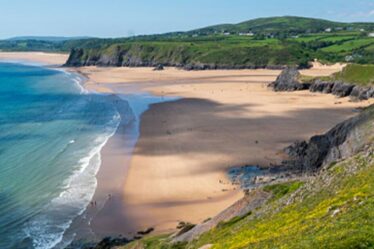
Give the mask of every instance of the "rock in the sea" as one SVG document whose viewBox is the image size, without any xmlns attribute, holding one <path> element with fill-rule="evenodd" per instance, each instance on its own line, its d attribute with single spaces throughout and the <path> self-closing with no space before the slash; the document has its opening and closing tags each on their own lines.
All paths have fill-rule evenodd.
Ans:
<svg viewBox="0 0 374 249">
<path fill-rule="evenodd" d="M 298 79 L 300 75 L 299 71 L 295 68 L 285 68 L 277 78 L 276 81 L 269 84 L 269 87 L 273 88 L 274 91 L 294 91 L 308 89 L 309 85 L 310 84 L 304 84 L 300 83 Z"/>
<path fill-rule="evenodd" d="M 159 64 L 152 70 L 156 71 L 160 71 L 164 70 L 164 68 L 163 64 Z"/>
</svg>

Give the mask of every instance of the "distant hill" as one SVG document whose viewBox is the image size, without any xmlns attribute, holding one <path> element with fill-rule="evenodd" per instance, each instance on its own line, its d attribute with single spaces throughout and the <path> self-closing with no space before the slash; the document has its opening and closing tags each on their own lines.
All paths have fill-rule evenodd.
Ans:
<svg viewBox="0 0 374 249">
<path fill-rule="evenodd" d="M 374 38 L 371 33 L 374 33 L 374 23 L 344 23 L 312 18 L 286 16 L 282 17 L 259 18 L 235 24 L 225 24 L 212 26 L 185 32 L 174 32 L 162 34 L 134 36 L 134 37 L 106 39 L 83 37 L 18 37 L 7 40 L 0 41 L 0 51 L 24 51 L 71 52 L 66 66 L 149 66 L 153 67 L 159 65 L 181 67 L 189 70 L 214 69 L 272 68 L 283 68 L 287 66 L 308 67 L 311 60 L 318 59 L 323 62 L 350 62 L 364 64 L 374 64 Z"/>
<path fill-rule="evenodd" d="M 83 36 L 81 37 L 68 37 L 50 36 L 22 36 L 18 37 L 13 37 L 5 40 L 10 41 L 25 41 L 32 40 L 36 41 L 55 42 L 63 42 L 65 41 L 76 40 L 91 39 L 92 37 Z"/>
<path fill-rule="evenodd" d="M 347 23 L 337 22 L 320 19 L 302 17 L 288 16 L 281 17 L 260 18 L 247 21 L 236 24 L 226 24 L 216 25 L 190 31 L 188 33 L 194 33 L 207 34 L 228 32 L 231 33 L 244 33 L 248 32 L 261 33 L 267 32 L 268 33 L 292 32 L 299 33 L 316 33 L 324 31 L 327 29 L 336 30 L 357 30 L 361 29 L 370 30 L 374 30 L 374 23 Z"/>
</svg>

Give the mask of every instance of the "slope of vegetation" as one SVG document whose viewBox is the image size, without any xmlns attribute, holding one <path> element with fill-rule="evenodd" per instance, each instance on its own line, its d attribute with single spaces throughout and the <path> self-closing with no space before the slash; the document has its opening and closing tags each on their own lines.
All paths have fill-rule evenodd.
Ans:
<svg viewBox="0 0 374 249">
<path fill-rule="evenodd" d="M 318 176 L 313 180 L 307 182 L 303 185 L 294 183 L 286 186 L 275 186 L 266 188 L 275 191 L 275 196 L 279 195 L 277 199 L 269 203 L 259 210 L 243 219 L 239 219 L 224 226 L 219 226 L 192 242 L 174 244 L 170 242 L 170 238 L 166 236 L 146 238 L 123 247 L 125 249 L 156 248 L 199 248 L 206 245 L 211 245 L 214 249 L 244 248 L 374 248 L 374 154 L 371 148 L 339 163 L 334 163 L 329 166 Z M 300 188 L 295 192 L 282 191 L 289 188 L 294 189 Z"/>
<path fill-rule="evenodd" d="M 339 80 L 346 82 L 351 82 L 358 85 L 368 86 L 369 85 L 374 85 L 374 65 L 366 65 L 348 64 L 342 71 L 337 73 L 332 76 L 334 79 Z"/>
<path fill-rule="evenodd" d="M 341 81 L 343 82 L 361 86 L 374 86 L 374 65 L 372 64 L 363 65 L 357 64 L 349 64 L 340 72 L 338 72 L 330 76 L 320 77 L 299 76 L 302 82 L 313 82 L 318 79 L 331 82 L 336 81 Z"/>
</svg>

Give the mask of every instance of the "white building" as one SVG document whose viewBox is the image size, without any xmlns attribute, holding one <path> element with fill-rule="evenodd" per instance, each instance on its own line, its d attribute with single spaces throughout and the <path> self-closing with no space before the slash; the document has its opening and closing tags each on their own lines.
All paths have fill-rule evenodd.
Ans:
<svg viewBox="0 0 374 249">
<path fill-rule="evenodd" d="M 374 37 L 374 33 L 369 33 L 368 36 L 370 37 Z"/>
</svg>

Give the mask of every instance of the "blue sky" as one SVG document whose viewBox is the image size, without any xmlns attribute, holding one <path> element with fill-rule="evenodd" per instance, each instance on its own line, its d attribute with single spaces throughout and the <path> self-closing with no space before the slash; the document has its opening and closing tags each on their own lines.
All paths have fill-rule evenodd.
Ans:
<svg viewBox="0 0 374 249">
<path fill-rule="evenodd" d="M 109 37 L 121 37 L 131 35 L 159 33 L 188 30 L 214 24 L 227 23 L 234 23 L 259 17 L 290 15 L 316 17 L 340 21 L 369 21 L 374 22 L 374 0 L 232 0 L 118 0 L 0 0 L 0 38 L 5 38 L 24 35 L 86 36 Z"/>
</svg>

